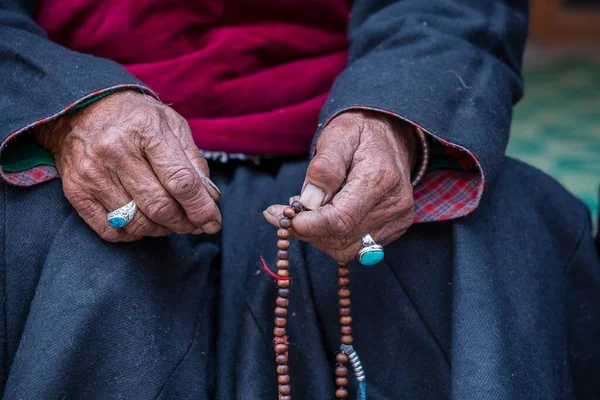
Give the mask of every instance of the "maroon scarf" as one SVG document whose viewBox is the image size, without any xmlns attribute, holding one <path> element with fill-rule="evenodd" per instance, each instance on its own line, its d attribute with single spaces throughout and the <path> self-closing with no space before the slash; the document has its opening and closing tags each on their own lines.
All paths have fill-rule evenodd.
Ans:
<svg viewBox="0 0 600 400">
<path fill-rule="evenodd" d="M 36 20 L 53 40 L 71 49 L 116 61 L 158 93 L 164 102 L 168 103 L 188 120 L 197 144 L 201 149 L 267 155 L 279 155 L 307 153 L 316 128 L 318 115 L 334 79 L 345 66 L 347 54 L 346 30 L 350 7 L 348 0 L 47 0 L 43 0 Z"/>
</svg>

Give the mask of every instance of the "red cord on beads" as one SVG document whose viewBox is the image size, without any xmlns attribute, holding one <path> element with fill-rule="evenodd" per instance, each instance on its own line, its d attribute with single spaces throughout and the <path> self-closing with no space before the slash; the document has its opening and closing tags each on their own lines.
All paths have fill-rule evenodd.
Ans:
<svg viewBox="0 0 600 400">
<path fill-rule="evenodd" d="M 283 277 L 278 275 L 271 270 L 268 266 L 262 255 L 260 255 L 261 266 L 263 270 L 264 270 L 271 276 L 277 280 L 290 280 L 290 277 Z"/>
</svg>

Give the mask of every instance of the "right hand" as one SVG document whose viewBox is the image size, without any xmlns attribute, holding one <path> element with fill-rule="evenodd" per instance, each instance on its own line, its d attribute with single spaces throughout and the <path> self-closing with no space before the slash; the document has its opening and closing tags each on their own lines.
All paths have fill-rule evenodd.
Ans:
<svg viewBox="0 0 600 400">
<path fill-rule="evenodd" d="M 182 234 L 217 233 L 221 227 L 221 214 L 216 204 L 221 194 L 210 178 L 208 166 L 194 142 L 187 121 L 172 109 L 150 96 L 132 91 L 120 91 L 97 101 L 72 114 L 68 114 L 36 128 L 33 135 L 39 143 L 53 154 L 66 197 L 82 218 L 104 239 L 110 242 L 134 241 L 146 236 L 164 236 L 174 232 Z M 117 230 L 108 224 L 106 214 L 129 203 L 133 199 L 139 209 L 134 219 L 124 228 Z"/>
</svg>

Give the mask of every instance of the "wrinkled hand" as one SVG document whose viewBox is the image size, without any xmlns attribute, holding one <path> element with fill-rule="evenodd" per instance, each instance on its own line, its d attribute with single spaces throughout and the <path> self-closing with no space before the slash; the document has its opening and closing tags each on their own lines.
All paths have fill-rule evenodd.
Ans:
<svg viewBox="0 0 600 400">
<path fill-rule="evenodd" d="M 145 236 L 163 236 L 172 233 L 215 233 L 221 229 L 221 215 L 215 202 L 221 194 L 209 178 L 208 166 L 194 143 L 188 124 L 177 112 L 149 96 L 131 90 L 112 94 L 70 115 L 66 115 L 35 130 L 34 135 L 39 143 L 53 153 L 66 197 L 84 220 L 104 239 L 111 242 L 132 241 Z M 105 214 L 129 203 L 132 199 L 137 203 L 138 211 L 134 219 L 123 229 L 111 228 Z"/>
<path fill-rule="evenodd" d="M 413 194 L 410 180 L 411 172 L 418 157 L 417 138 L 409 124 L 387 114 L 372 112 L 353 111 L 343 113 L 333 119 L 322 132 L 316 144 L 316 155 L 309 165 L 300 201 L 309 211 L 302 212 L 292 220 L 291 235 L 309 243 L 340 262 L 347 262 L 353 259 L 362 246 L 361 238 L 368 232 L 378 244 L 385 245 L 399 238 L 413 222 Z M 264 212 L 265 218 L 276 227 L 286 205 L 273 205 Z"/>
</svg>

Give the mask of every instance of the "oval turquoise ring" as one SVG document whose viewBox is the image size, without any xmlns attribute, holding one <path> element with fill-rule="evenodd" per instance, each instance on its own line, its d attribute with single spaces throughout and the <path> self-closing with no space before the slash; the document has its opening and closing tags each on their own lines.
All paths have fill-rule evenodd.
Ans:
<svg viewBox="0 0 600 400">
<path fill-rule="evenodd" d="M 134 200 L 124 206 L 117 209 L 107 214 L 107 219 L 110 226 L 117 229 L 125 227 L 129 223 L 133 220 L 137 211 L 137 206 Z"/>
<path fill-rule="evenodd" d="M 359 251 L 357 257 L 360 264 L 367 266 L 371 266 L 376 264 L 380 262 L 384 257 L 384 253 L 383 246 L 376 243 L 370 235 L 371 234 L 367 234 L 362 238 L 363 246 Z"/>
</svg>

